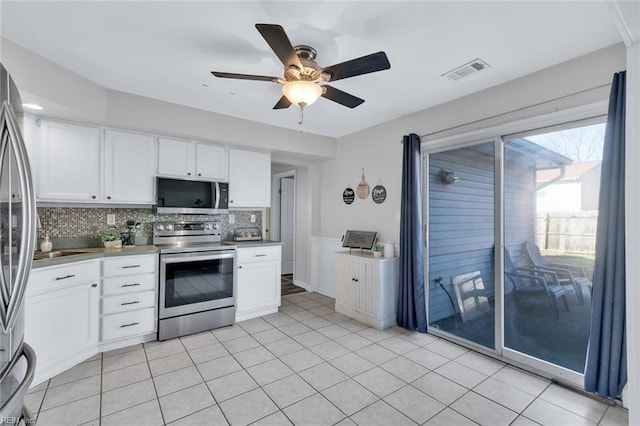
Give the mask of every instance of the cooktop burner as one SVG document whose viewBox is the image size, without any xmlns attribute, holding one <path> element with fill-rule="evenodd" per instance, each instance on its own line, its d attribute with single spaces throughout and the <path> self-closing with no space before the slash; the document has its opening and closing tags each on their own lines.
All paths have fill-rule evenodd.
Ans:
<svg viewBox="0 0 640 426">
<path fill-rule="evenodd" d="M 189 246 L 196 244 L 200 245 L 207 244 L 212 245 L 216 244 L 220 246 L 222 233 L 220 225 L 218 222 L 207 221 L 203 222 L 181 222 L 154 222 L 153 245 L 163 246 L 167 245 L 180 247 Z"/>
</svg>

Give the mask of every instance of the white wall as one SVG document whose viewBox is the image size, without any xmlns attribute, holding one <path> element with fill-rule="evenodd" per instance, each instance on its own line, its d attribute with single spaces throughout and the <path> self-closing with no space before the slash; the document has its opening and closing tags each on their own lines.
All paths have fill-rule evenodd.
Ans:
<svg viewBox="0 0 640 426">
<path fill-rule="evenodd" d="M 336 158 L 322 163 L 320 175 L 320 208 L 321 224 L 319 236 L 339 237 L 348 229 L 365 229 L 379 232 L 384 240 L 399 241 L 399 223 L 396 219 L 396 212 L 400 211 L 402 147 L 400 141 L 402 136 L 413 132 L 422 136 L 444 131 L 459 132 L 494 126 L 498 124 L 588 103 L 608 99 L 609 87 L 613 73 L 625 68 L 625 47 L 619 44 L 462 98 L 355 133 L 338 139 L 338 153 Z M 388 193 L 387 201 L 380 205 L 374 204 L 370 198 L 363 200 L 358 199 L 351 205 L 344 205 L 341 195 L 347 184 L 354 188 L 360 180 L 361 170 L 364 166 L 366 179 L 372 188 L 380 178 Z"/>
<path fill-rule="evenodd" d="M 626 219 L 626 280 L 627 284 L 626 305 L 627 320 L 626 325 L 627 339 L 628 380 L 625 398 L 625 403 L 629 410 L 629 425 L 640 425 L 640 312 L 637 308 L 636 304 L 640 298 L 640 288 L 637 284 L 640 280 L 640 223 L 637 219 L 637 215 L 640 208 L 640 170 L 637 166 L 640 162 L 640 124 L 638 120 L 640 113 L 640 51 L 640 38 L 635 43 L 627 49 L 627 89 L 626 122 L 626 156 L 625 177 L 626 185 L 625 189 L 626 205 L 625 211 Z"/>
</svg>

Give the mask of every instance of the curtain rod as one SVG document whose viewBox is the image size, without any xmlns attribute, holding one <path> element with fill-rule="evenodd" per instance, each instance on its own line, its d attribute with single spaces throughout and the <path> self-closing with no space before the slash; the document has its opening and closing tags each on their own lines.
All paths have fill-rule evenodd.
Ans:
<svg viewBox="0 0 640 426">
<path fill-rule="evenodd" d="M 611 83 L 606 83 L 601 85 L 575 92 L 571 94 L 565 95 L 545 101 L 523 107 L 507 112 L 498 114 L 480 119 L 460 125 L 455 126 L 429 133 L 418 136 L 421 138 L 431 137 L 438 134 L 452 131 L 457 129 L 461 129 L 471 125 L 498 118 L 522 111 L 549 103 L 554 102 L 592 91 L 607 87 L 611 87 Z M 401 137 L 400 143 L 403 144 L 403 140 Z"/>
</svg>

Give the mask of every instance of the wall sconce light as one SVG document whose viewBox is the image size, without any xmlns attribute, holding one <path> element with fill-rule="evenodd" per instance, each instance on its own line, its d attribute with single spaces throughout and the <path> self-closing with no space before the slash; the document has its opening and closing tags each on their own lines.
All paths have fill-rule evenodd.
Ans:
<svg viewBox="0 0 640 426">
<path fill-rule="evenodd" d="M 459 178 L 453 171 L 448 171 L 442 168 L 441 167 L 440 174 L 440 179 L 442 183 L 449 184 L 453 184 L 457 182 L 458 182 Z"/>
</svg>

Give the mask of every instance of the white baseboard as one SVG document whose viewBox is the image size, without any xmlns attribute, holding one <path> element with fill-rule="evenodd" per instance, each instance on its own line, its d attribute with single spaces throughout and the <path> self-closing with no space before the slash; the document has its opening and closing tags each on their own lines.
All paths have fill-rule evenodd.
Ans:
<svg viewBox="0 0 640 426">
<path fill-rule="evenodd" d="M 307 291 L 311 292 L 314 291 L 311 285 L 311 284 L 303 282 L 298 280 L 294 280 L 294 284 L 299 287 L 303 288 Z"/>
</svg>

